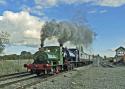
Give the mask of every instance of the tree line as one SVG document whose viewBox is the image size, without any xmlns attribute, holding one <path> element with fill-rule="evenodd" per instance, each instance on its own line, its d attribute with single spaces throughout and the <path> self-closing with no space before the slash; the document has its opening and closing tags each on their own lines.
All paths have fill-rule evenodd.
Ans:
<svg viewBox="0 0 125 89">
<path fill-rule="evenodd" d="M 13 54 L 1 56 L 0 57 L 1 60 L 12 60 L 25 59 L 33 59 L 33 54 L 31 52 L 23 51 L 19 54 L 21 55 Z"/>
<path fill-rule="evenodd" d="M 33 58 L 33 54 L 30 54 L 32 53 L 25 51 L 23 51 L 19 54 L 21 55 L 14 54 L 8 55 L 0 56 L 0 61 L 1 59 L 6 60 L 11 60 L 24 59 L 32 59 Z M 6 44 L 10 44 L 9 43 L 10 34 L 9 33 L 4 31 L 0 31 L 0 54 L 2 54 L 6 46 Z"/>
</svg>

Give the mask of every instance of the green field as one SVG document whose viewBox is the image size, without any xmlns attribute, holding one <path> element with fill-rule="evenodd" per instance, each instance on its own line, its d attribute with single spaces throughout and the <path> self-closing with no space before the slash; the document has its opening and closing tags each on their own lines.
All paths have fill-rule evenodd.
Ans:
<svg viewBox="0 0 125 89">
<path fill-rule="evenodd" d="M 20 59 L 18 60 L 0 60 L 0 75 L 8 74 L 15 73 L 19 72 L 26 71 L 26 68 L 23 67 L 23 65 L 28 63 L 32 63 L 34 61 L 31 59 L 24 60 Z"/>
</svg>

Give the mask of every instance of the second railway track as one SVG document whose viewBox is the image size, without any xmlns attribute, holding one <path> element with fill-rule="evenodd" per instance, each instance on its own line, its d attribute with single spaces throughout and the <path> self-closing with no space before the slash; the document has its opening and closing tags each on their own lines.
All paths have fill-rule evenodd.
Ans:
<svg viewBox="0 0 125 89">
<path fill-rule="evenodd" d="M 69 72 L 71 71 L 66 71 L 58 74 L 56 74 L 52 76 L 47 75 L 39 76 L 39 77 L 35 75 L 32 75 L 25 77 L 22 78 L 20 77 L 15 80 L 16 79 L 12 79 L 11 81 L 1 83 L 1 80 L 0 83 L 0 89 L 25 89 L 33 86 L 38 84 L 42 82 L 44 82 L 51 79 L 60 75 L 62 75 L 68 72 Z M 90 68 L 88 67 L 86 68 L 84 69 L 86 69 Z"/>
<path fill-rule="evenodd" d="M 14 80 L 7 82 L 0 83 L 0 88 L 2 89 L 6 88 L 4 89 L 9 89 L 10 88 L 11 89 L 11 87 L 14 89 L 25 89 L 32 86 L 33 85 L 35 85 L 41 82 L 48 81 L 46 80 L 51 79 L 59 75 L 61 75 L 67 72 L 61 72 L 63 73 L 56 74 L 52 76 L 49 75 L 37 76 L 36 75 L 24 78 L 20 79 Z M 18 85 L 19 82 L 21 85 Z M 23 81 L 23 85 L 22 83 Z M 15 87 L 15 85 L 16 85 L 16 86 Z"/>
<path fill-rule="evenodd" d="M 20 72 L 22 73 L 18 73 L 5 75 L 0 76 L 0 88 L 2 88 L 3 89 L 3 88 L 12 84 L 16 84 L 15 83 L 27 80 L 31 79 L 36 77 L 36 75 L 31 74 L 27 72 Z"/>
<path fill-rule="evenodd" d="M 48 80 L 52 79 L 56 77 L 64 74 L 70 72 L 72 72 L 73 70 L 69 71 L 67 71 L 57 74 L 56 74 L 52 76 L 44 76 L 41 78 L 39 78 L 39 79 L 27 84 L 22 85 L 14 89 L 26 89 L 33 86 L 38 84 L 42 82 L 44 82 Z M 85 70 L 87 70 L 92 66 L 87 66 L 89 67 L 85 68 Z M 77 67 L 76 69 L 74 71 L 76 71 Z M 44 78 L 43 79 L 43 77 L 44 77 Z"/>
<path fill-rule="evenodd" d="M 0 76 L 0 82 L 3 81 L 10 79 L 22 77 L 27 76 L 32 74 L 25 72 L 19 72 L 21 73 L 17 73 L 5 75 Z"/>
<path fill-rule="evenodd" d="M 24 74 L 28 72 L 19 72 L 17 73 L 10 74 L 2 75 L 1 74 L 0 78 L 12 76 L 17 75 Z"/>
<path fill-rule="evenodd" d="M 9 82 L 0 84 L 0 88 L 4 88 L 5 87 L 16 83 L 19 82 L 27 80 L 34 78 L 36 78 L 36 76 L 31 76 L 33 77 L 29 77 L 21 79 L 16 80 Z"/>
<path fill-rule="evenodd" d="M 63 73 L 56 74 L 52 76 L 46 75 L 45 75 L 38 79 L 30 83 L 17 87 L 16 89 L 25 89 L 32 86 L 42 82 L 44 82 L 48 80 L 63 74 L 67 72 L 61 72 Z"/>
<path fill-rule="evenodd" d="M 19 86 L 13 87 L 13 89 L 26 89 L 27 87 L 31 87 L 32 85 L 35 85 L 41 82 L 47 81 L 47 80 L 55 77 L 61 74 L 63 74 L 67 72 L 64 72 L 59 74 L 55 74 L 56 75 L 50 76 L 50 75 L 36 76 L 35 75 L 30 77 L 24 78 L 23 79 L 14 80 L 12 81 L 0 84 L 0 87 L 1 89 L 4 89 L 5 87 L 10 87 L 11 86 L 11 87 L 15 85 L 18 85 Z M 25 82 L 23 84 L 19 85 L 17 83 L 22 83 L 22 82 Z M 11 86 L 11 85 L 13 85 Z M 8 88 L 7 89 L 8 89 Z"/>
</svg>

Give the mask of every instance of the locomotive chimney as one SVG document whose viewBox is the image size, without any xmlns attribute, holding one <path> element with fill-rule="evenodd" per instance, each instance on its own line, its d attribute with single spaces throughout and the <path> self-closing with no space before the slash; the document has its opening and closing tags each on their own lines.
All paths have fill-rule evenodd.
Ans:
<svg viewBox="0 0 125 89">
<path fill-rule="evenodd" d="M 60 43 L 60 47 L 63 47 L 63 45 L 64 44 Z"/>
<path fill-rule="evenodd" d="M 44 46 L 42 42 L 41 44 L 41 48 Z"/>
</svg>

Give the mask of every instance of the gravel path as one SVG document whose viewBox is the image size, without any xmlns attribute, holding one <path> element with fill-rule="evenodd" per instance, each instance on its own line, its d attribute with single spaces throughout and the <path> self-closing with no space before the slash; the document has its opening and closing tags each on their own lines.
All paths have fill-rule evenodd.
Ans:
<svg viewBox="0 0 125 89">
<path fill-rule="evenodd" d="M 125 68 L 90 68 L 90 70 L 84 71 L 80 71 L 74 76 L 78 76 L 76 77 L 75 77 L 71 80 L 74 81 L 76 84 L 73 85 L 72 83 L 72 88 L 69 89 L 125 89 Z"/>
<path fill-rule="evenodd" d="M 83 67 L 76 69 L 75 70 L 62 75 L 60 75 L 57 77 L 49 80 L 45 82 L 40 83 L 29 88 L 26 89 L 125 89 L 125 67 L 108 68 L 96 67 L 92 67 L 92 66 L 90 67 L 86 66 L 88 67 Z"/>
</svg>

